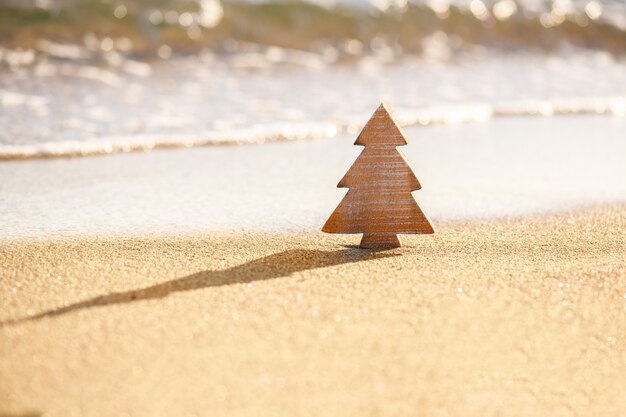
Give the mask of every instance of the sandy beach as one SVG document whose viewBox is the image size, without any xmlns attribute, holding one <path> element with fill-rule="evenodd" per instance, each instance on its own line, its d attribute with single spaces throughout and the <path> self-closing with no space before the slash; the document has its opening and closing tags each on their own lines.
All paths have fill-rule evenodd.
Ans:
<svg viewBox="0 0 626 417">
<path fill-rule="evenodd" d="M 254 416 L 303 415 L 382 416 L 433 415 L 442 416 L 526 416 L 623 415 L 626 405 L 626 341 L 623 330 L 626 325 L 626 206 L 612 205 L 593 209 L 514 220 L 437 224 L 435 236 L 402 236 L 405 248 L 381 252 L 356 250 L 359 236 L 315 233 L 217 233 L 176 237 L 117 239 L 74 238 L 4 242 L 0 248 L 0 297 L 3 301 L 0 330 L 0 414 L 14 416 L 194 416 L 209 415 Z"/>
<path fill-rule="evenodd" d="M 620 0 L 145 0 L 0 0 L 0 417 L 626 417 L 626 1 Z M 365 241 L 396 245 L 395 230 L 430 232 L 434 235 L 401 235 L 402 247 L 387 251 L 359 250 L 360 235 L 325 234 L 320 231 L 365 231 Z M 367 122 L 382 101 L 389 111 Z"/>
</svg>

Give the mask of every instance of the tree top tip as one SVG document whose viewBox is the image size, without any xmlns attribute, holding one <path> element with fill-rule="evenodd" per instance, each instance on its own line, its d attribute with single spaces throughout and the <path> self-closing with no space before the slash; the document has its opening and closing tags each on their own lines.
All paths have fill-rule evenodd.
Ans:
<svg viewBox="0 0 626 417">
<path fill-rule="evenodd" d="M 378 107 L 366 124 L 355 142 L 355 145 L 382 144 L 399 146 L 407 144 L 406 138 L 404 134 L 393 118 L 386 103 L 382 100 Z"/>
</svg>

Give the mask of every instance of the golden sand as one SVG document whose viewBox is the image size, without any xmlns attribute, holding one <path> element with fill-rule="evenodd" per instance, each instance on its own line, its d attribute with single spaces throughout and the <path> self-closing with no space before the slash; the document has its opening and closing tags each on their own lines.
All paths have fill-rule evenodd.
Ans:
<svg viewBox="0 0 626 417">
<path fill-rule="evenodd" d="M 381 253 L 343 246 L 358 243 L 360 237 L 313 234 L 220 234 L 174 238 L 94 239 L 3 244 L 0 248 L 0 415 L 91 416 L 507 416 L 626 416 L 626 206 L 521 220 L 439 225 L 434 236 L 402 236 L 405 247 Z"/>
</svg>

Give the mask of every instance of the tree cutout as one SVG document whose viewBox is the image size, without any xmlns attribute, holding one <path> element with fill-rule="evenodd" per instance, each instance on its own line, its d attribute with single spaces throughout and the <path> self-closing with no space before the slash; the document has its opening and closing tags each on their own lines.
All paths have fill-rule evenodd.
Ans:
<svg viewBox="0 0 626 417">
<path fill-rule="evenodd" d="M 360 133 L 355 143 L 365 147 L 352 166 L 336 187 L 350 188 L 321 230 L 327 233 L 363 233 L 360 248 L 394 248 L 402 246 L 396 234 L 434 234 L 432 226 L 413 198 L 412 191 L 421 189 L 421 185 L 402 154 L 396 147 L 408 144 L 405 137 L 390 115 L 384 104 L 381 104 Z"/>
</svg>

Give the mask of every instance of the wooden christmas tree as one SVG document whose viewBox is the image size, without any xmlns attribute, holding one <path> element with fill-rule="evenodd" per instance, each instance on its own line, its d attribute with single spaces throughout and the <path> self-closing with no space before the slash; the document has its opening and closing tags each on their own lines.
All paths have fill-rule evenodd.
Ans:
<svg viewBox="0 0 626 417">
<path fill-rule="evenodd" d="M 429 221 L 419 207 L 411 194 L 412 190 L 418 190 L 422 187 L 404 157 L 396 147 L 408 144 L 405 136 L 393 120 L 385 106 L 381 104 L 360 133 L 355 144 L 366 147 L 336 187 L 349 188 L 348 192 L 322 228 L 326 233 L 364 233 L 359 247 L 366 248 L 390 248 L 401 247 L 397 234 L 432 234 L 434 231 Z"/>
</svg>

